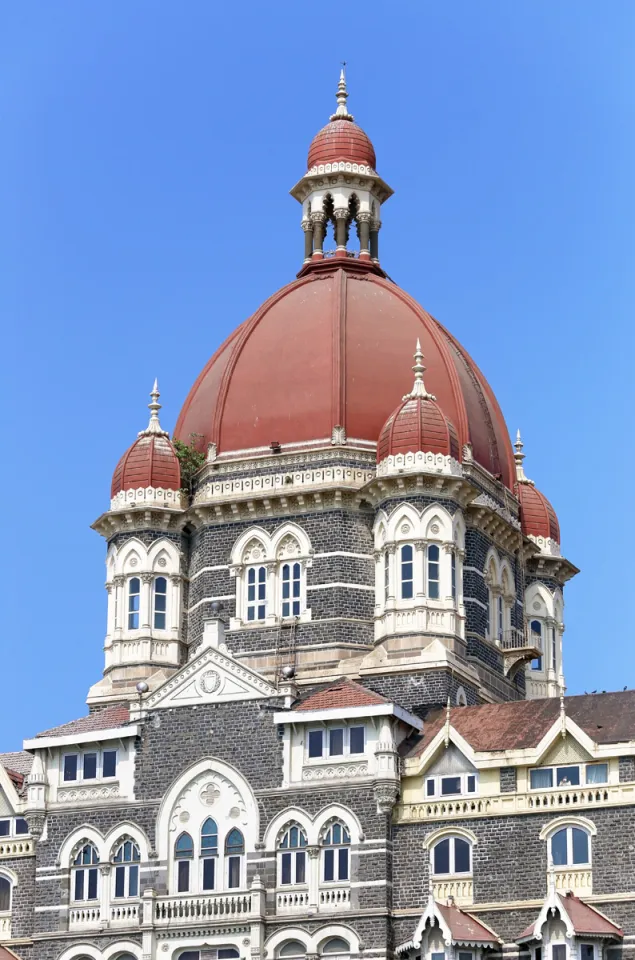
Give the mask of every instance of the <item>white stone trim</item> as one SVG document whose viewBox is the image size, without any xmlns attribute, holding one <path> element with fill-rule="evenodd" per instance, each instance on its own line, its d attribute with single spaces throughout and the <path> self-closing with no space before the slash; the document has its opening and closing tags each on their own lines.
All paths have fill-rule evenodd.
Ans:
<svg viewBox="0 0 635 960">
<path fill-rule="evenodd" d="M 287 724 L 306 723 L 346 719 L 368 718 L 375 716 L 393 716 L 417 730 L 422 730 L 424 721 L 394 703 L 382 703 L 365 706 L 344 707 L 311 711 L 305 711 L 297 710 L 274 713 L 273 722 L 277 724 Z"/>
<path fill-rule="evenodd" d="M 376 589 L 372 586 L 345 582 L 330 582 L 321 584 L 307 585 L 307 591 L 316 591 L 337 588 L 357 589 L 374 593 Z"/>
<path fill-rule="evenodd" d="M 93 730 L 81 733 L 69 734 L 57 736 L 44 736 L 23 741 L 23 750 L 29 751 L 54 747 L 74 746 L 85 743 L 96 743 L 104 741 L 129 739 L 138 736 L 140 731 L 137 724 L 130 724 L 129 726 L 99 730 Z"/>
<path fill-rule="evenodd" d="M 120 491 L 110 502 L 110 511 L 124 510 L 131 506 L 144 506 L 152 508 L 169 508 L 182 511 L 186 506 L 186 499 L 180 490 L 149 487 L 142 487 Z"/>
<path fill-rule="evenodd" d="M 448 476 L 462 477 L 463 473 L 460 463 L 450 456 L 419 451 L 387 456 L 377 465 L 377 477 L 384 477 L 393 476 L 405 473 L 420 473 L 440 474 Z"/>
</svg>

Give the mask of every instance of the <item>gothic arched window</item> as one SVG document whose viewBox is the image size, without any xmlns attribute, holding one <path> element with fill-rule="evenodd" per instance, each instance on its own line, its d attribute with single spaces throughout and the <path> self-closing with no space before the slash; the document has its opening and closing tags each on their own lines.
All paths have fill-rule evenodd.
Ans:
<svg viewBox="0 0 635 960">
<path fill-rule="evenodd" d="M 323 867 L 322 876 L 325 882 L 349 880 L 350 854 L 350 834 L 348 829 L 342 821 L 337 820 L 329 824 L 321 837 Z"/>
<path fill-rule="evenodd" d="M 177 892 L 189 892 L 191 880 L 191 865 L 194 855 L 194 846 L 192 838 L 189 833 L 183 832 L 177 839 L 175 843 L 174 854 L 176 865 L 176 878 Z"/>
<path fill-rule="evenodd" d="M 542 671 L 543 659 L 542 653 L 543 649 L 542 622 L 535 619 L 530 622 L 530 643 L 540 651 L 540 655 L 531 661 L 531 669 L 534 671 Z"/>
<path fill-rule="evenodd" d="M 116 850 L 113 860 L 115 866 L 114 875 L 114 897 L 119 898 L 136 898 L 139 894 L 139 870 L 140 854 L 139 847 L 131 840 L 125 840 Z"/>
<path fill-rule="evenodd" d="M 218 830 L 216 822 L 211 818 L 207 818 L 203 824 L 201 831 L 202 887 L 203 890 L 214 890 L 216 881 L 216 866 L 218 855 Z"/>
<path fill-rule="evenodd" d="M 73 898 L 75 902 L 98 900 L 99 858 L 97 850 L 92 844 L 86 843 L 80 849 L 73 860 L 72 871 L 73 876 L 72 880 Z"/>
<path fill-rule="evenodd" d="M 225 840 L 225 849 L 227 884 L 228 888 L 240 888 L 243 870 L 242 865 L 245 849 L 243 833 L 235 827 L 228 834 Z"/>
<path fill-rule="evenodd" d="M 294 823 L 287 827 L 282 835 L 278 846 L 279 854 L 278 858 L 279 884 L 285 885 L 306 884 L 306 852 L 303 848 L 307 847 L 307 837 L 305 832 L 299 825 Z"/>
<path fill-rule="evenodd" d="M 432 874 L 438 876 L 460 874 L 470 874 L 472 870 L 472 850 L 470 841 L 458 836 L 450 836 L 439 840 L 432 849 Z"/>
</svg>

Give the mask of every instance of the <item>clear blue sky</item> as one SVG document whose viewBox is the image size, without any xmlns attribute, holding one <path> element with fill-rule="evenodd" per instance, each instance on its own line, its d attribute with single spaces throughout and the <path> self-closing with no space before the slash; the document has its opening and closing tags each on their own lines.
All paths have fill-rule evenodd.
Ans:
<svg viewBox="0 0 635 960">
<path fill-rule="evenodd" d="M 108 505 L 110 479 L 116 460 L 146 422 L 149 388 L 159 376 L 165 425 L 171 429 L 192 381 L 221 340 L 300 267 L 303 240 L 297 205 L 287 192 L 304 171 L 307 145 L 332 111 L 340 59 L 349 61 L 350 109 L 375 142 L 379 170 L 396 192 L 383 211 L 382 261 L 389 274 L 453 331 L 485 370 L 512 430 L 523 429 L 527 472 L 550 497 L 560 517 L 565 554 L 583 570 L 566 592 L 565 666 L 569 692 L 635 686 L 632 611 L 633 334 L 635 223 L 634 75 L 635 5 L 632 0 L 430 0 L 407 3 L 324 4 L 143 0 L 113 3 L 59 0 L 0 5 L 0 310 L 4 325 L 2 408 L 4 418 L 0 748 L 18 748 L 22 737 L 83 714 L 86 689 L 101 675 L 105 626 L 104 543 L 88 526 Z"/>
</svg>

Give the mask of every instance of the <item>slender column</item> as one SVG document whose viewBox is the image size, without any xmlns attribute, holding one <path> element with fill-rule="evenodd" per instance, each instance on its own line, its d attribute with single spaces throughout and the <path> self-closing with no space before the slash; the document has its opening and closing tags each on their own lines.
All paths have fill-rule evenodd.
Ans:
<svg viewBox="0 0 635 960">
<path fill-rule="evenodd" d="M 414 598 L 421 601 L 425 596 L 425 555 L 426 543 L 420 539 L 414 542 L 414 567 L 413 571 L 414 575 Z"/>
<path fill-rule="evenodd" d="M 312 845 L 305 848 L 308 856 L 308 867 L 309 907 L 315 910 L 318 906 L 319 879 L 320 859 L 320 847 Z"/>
<path fill-rule="evenodd" d="M 143 629 L 149 629 L 151 625 L 152 607 L 152 590 L 154 578 L 152 574 L 142 574 L 141 578 L 142 584 L 140 603 L 140 627 Z"/>
<path fill-rule="evenodd" d="M 323 259 L 323 244 L 325 228 L 325 216 L 323 212 L 315 212 L 311 216 L 313 227 L 313 248 L 312 259 Z"/>
<path fill-rule="evenodd" d="M 357 217 L 358 223 L 358 229 L 360 245 L 360 259 L 370 260 L 370 252 L 369 248 L 370 240 L 370 214 L 366 213 L 359 213 Z"/>
<path fill-rule="evenodd" d="M 349 212 L 347 208 L 339 208 L 334 210 L 334 214 L 336 221 L 336 257 L 346 257 L 346 244 L 347 220 L 349 216 Z"/>
<path fill-rule="evenodd" d="M 372 220 L 370 226 L 370 255 L 372 260 L 377 261 L 379 260 L 378 245 L 378 233 L 382 223 L 378 220 Z"/>
<path fill-rule="evenodd" d="M 113 615 L 114 621 L 113 632 L 119 632 L 119 636 L 125 623 L 127 625 L 126 617 L 127 615 L 126 602 L 125 579 L 124 575 L 118 575 L 113 578 L 115 594 L 115 599 Z"/>
<path fill-rule="evenodd" d="M 304 232 L 304 263 L 310 261 L 313 253 L 313 224 L 311 220 L 302 220 L 302 228 Z"/>
<path fill-rule="evenodd" d="M 169 581 L 171 586 L 170 600 L 166 616 L 166 629 L 170 629 L 177 637 L 179 632 L 180 608 L 180 599 L 181 579 L 180 575 L 170 575 Z"/>
</svg>

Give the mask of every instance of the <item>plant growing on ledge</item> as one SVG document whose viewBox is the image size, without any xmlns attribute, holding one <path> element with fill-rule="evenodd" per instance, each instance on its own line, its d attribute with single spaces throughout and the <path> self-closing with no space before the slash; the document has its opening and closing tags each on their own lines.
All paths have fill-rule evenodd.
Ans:
<svg viewBox="0 0 635 960">
<path fill-rule="evenodd" d="M 172 442 L 180 464 L 181 488 L 188 496 L 191 496 L 193 487 L 193 478 L 203 465 L 206 459 L 205 454 L 199 449 L 197 449 L 197 444 L 202 438 L 202 434 L 192 433 L 189 438 L 189 443 L 186 443 L 173 437 Z"/>
</svg>

